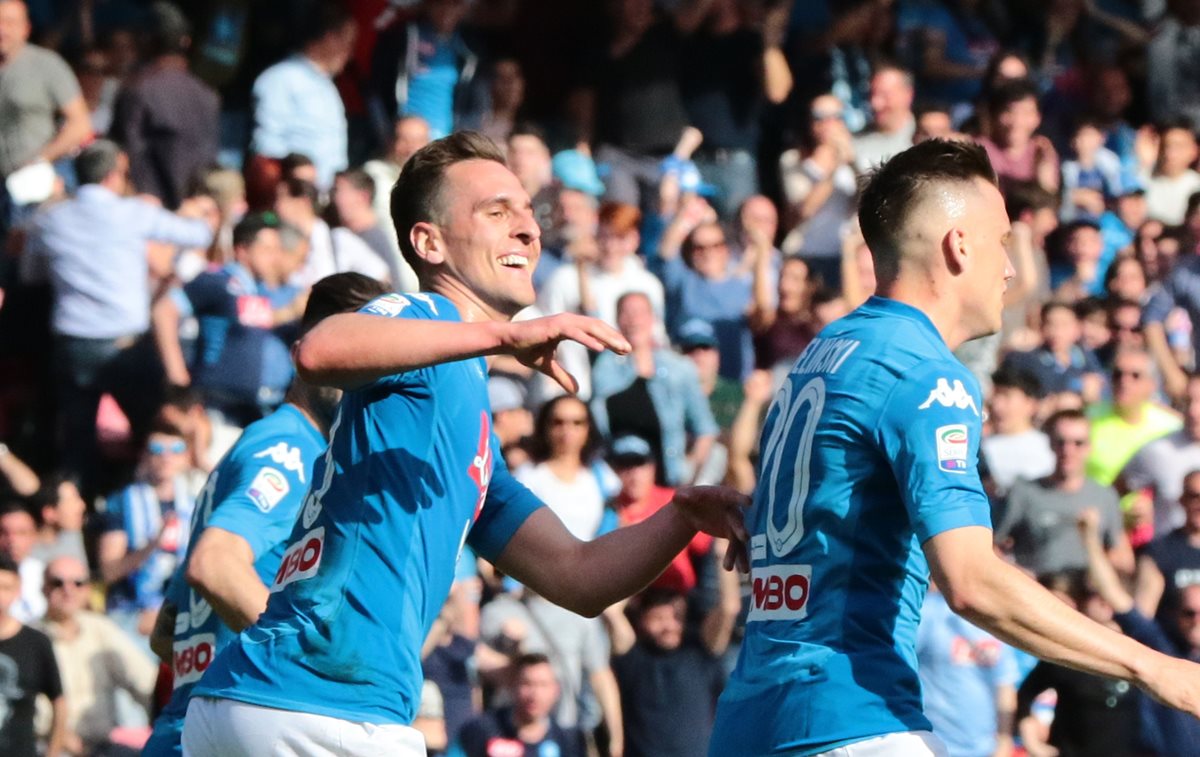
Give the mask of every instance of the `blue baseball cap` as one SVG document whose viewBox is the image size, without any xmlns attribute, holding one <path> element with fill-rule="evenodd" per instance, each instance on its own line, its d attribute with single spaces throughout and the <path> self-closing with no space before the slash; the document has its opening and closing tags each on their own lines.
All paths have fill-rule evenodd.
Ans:
<svg viewBox="0 0 1200 757">
<path fill-rule="evenodd" d="M 654 459 L 653 451 L 649 442 L 639 436 L 628 434 L 616 438 L 610 446 L 609 455 L 610 462 L 619 467 L 624 466 L 641 465 Z"/>
<path fill-rule="evenodd" d="M 719 346 L 714 327 L 708 322 L 698 318 L 693 318 L 688 320 L 680 327 L 678 339 L 681 350 L 685 352 L 701 347 L 714 348 Z"/>
<path fill-rule="evenodd" d="M 552 157 L 552 168 L 554 177 L 562 184 L 564 188 L 583 192 L 597 198 L 605 192 L 605 186 L 601 180 L 595 163 L 592 158 L 577 150 L 563 150 Z"/>
</svg>

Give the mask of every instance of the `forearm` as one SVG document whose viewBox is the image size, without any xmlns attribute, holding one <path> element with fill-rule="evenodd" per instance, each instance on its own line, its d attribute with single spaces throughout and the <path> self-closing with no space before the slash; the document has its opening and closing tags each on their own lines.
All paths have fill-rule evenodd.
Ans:
<svg viewBox="0 0 1200 757">
<path fill-rule="evenodd" d="M 138 549 L 124 554 L 119 557 L 101 561 L 101 577 L 106 584 L 110 585 L 126 578 L 139 568 L 157 548 L 157 543 L 152 541 Z"/>
<path fill-rule="evenodd" d="M 1087 557 L 1088 577 L 1098 594 L 1118 613 L 1129 612 L 1134 606 L 1133 599 L 1122 585 L 1116 570 L 1108 558 L 1097 533 L 1090 533 L 1082 536 Z"/>
<path fill-rule="evenodd" d="M 691 469 L 691 482 L 694 483 L 702 471 L 708 459 L 715 441 L 715 435 L 710 434 L 701 436 L 695 439 L 691 453 L 688 455 L 689 465 Z"/>
<path fill-rule="evenodd" d="M 780 48 L 776 47 L 769 47 L 764 50 L 763 57 L 764 92 L 768 101 L 773 104 L 780 104 L 786 100 L 793 86 L 793 79 L 788 61 Z"/>
<path fill-rule="evenodd" d="M 1008 685 L 998 687 L 996 694 L 996 747 L 993 753 L 994 757 L 1007 757 L 1013 752 L 1013 742 L 1014 718 L 1016 707 L 1017 693 L 1015 687 Z"/>
<path fill-rule="evenodd" d="M 155 343 L 168 381 L 174 384 L 183 386 L 190 383 L 190 376 L 179 338 L 179 312 L 171 301 L 164 296 L 154 307 L 152 313 L 152 325 Z"/>
<path fill-rule="evenodd" d="M 385 318 L 366 314 L 351 313 L 335 315 L 326 319 L 299 341 L 293 351 L 299 375 L 310 384 L 354 388 L 384 377 L 429 366 L 496 353 L 501 349 L 503 325 L 495 322 L 459 323 L 426 320 Z"/>
<path fill-rule="evenodd" d="M 72 114 L 65 120 L 53 139 L 42 148 L 38 155 L 39 159 L 49 162 L 57 161 L 75 151 L 91 133 L 91 127 L 87 115 L 86 106 L 80 101 L 81 114 Z"/>
<path fill-rule="evenodd" d="M 65 698 L 61 695 L 54 699 L 52 705 L 53 711 L 51 729 L 44 757 L 58 757 L 62 754 L 66 733 L 67 707 Z"/>
<path fill-rule="evenodd" d="M 621 707 L 619 689 L 614 675 L 610 667 L 591 673 L 590 682 L 595 694 L 610 736 L 613 741 L 613 752 L 617 754 L 623 753 L 623 715 Z"/>
<path fill-rule="evenodd" d="M 1157 365 L 1163 375 L 1165 388 L 1172 397 L 1182 397 L 1187 384 L 1187 376 L 1171 349 L 1166 336 L 1164 324 L 1152 322 L 1146 324 L 1143 330 L 1147 347 L 1154 358 Z"/>
<path fill-rule="evenodd" d="M 15 455 L 6 449 L 0 452 L 0 473 L 8 482 L 13 492 L 22 497 L 29 497 L 36 493 L 40 487 L 41 483 L 37 474 Z"/>
<path fill-rule="evenodd" d="M 265 609 L 269 593 L 254 568 L 254 556 L 247 542 L 237 535 L 211 527 L 202 535 L 189 560 L 185 578 L 209 603 L 226 625 L 238 632 L 253 624 Z"/>
</svg>

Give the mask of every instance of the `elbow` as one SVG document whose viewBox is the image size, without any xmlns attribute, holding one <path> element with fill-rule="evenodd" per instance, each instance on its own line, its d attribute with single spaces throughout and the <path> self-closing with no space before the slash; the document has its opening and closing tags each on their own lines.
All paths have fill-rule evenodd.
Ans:
<svg viewBox="0 0 1200 757">
<path fill-rule="evenodd" d="M 214 557 L 209 549 L 203 548 L 207 545 L 200 543 L 189 559 L 184 578 L 189 586 L 204 594 L 210 593 L 214 583 Z"/>
<path fill-rule="evenodd" d="M 293 347 L 292 354 L 297 373 L 304 382 L 316 385 L 324 384 L 329 378 L 327 371 L 328 361 L 321 339 L 314 339 L 312 332 L 299 340 Z"/>
</svg>

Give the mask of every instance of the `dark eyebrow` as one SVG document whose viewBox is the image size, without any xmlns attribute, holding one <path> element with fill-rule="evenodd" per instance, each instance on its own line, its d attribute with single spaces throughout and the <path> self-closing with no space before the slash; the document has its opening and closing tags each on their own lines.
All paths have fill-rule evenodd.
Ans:
<svg viewBox="0 0 1200 757">
<path fill-rule="evenodd" d="M 497 194 L 482 200 L 476 204 L 475 209 L 477 210 L 495 205 L 503 205 L 513 209 L 528 209 L 532 208 L 532 198 L 525 205 L 520 205 L 513 196 L 505 194 Z"/>
</svg>

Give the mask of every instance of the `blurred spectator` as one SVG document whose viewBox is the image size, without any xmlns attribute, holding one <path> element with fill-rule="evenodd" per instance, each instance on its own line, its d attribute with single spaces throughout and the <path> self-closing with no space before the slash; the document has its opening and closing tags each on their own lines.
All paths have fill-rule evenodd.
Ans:
<svg viewBox="0 0 1200 757">
<path fill-rule="evenodd" d="M 564 728 L 578 727 L 588 732 L 598 725 L 601 716 L 609 729 L 619 734 L 622 720 L 619 694 L 610 664 L 610 649 L 603 622 L 596 618 L 584 618 L 558 606 L 523 587 L 517 594 L 507 593 L 499 595 L 483 607 L 481 613 L 481 639 L 494 649 L 510 656 L 510 664 L 525 654 L 546 655 L 563 691 L 554 710 L 556 723 Z"/>
<path fill-rule="evenodd" d="M 1112 401 L 1096 403 L 1089 408 L 1092 450 L 1088 459 L 1087 472 L 1089 476 L 1104 485 L 1113 483 L 1120 472 L 1137 451 L 1149 442 L 1179 429 L 1182 425 L 1180 416 L 1172 410 L 1155 402 L 1156 383 L 1151 358 L 1145 350 L 1132 348 L 1116 352 L 1111 375 L 1112 387 Z"/>
<path fill-rule="evenodd" d="M 1062 162 L 1062 189 L 1065 200 L 1059 213 L 1063 221 L 1070 221 L 1077 217 L 1089 218 L 1098 220 L 1105 210 L 1109 201 L 1123 194 L 1122 179 L 1122 168 L 1119 156 L 1104 147 L 1104 135 L 1097 122 L 1086 118 L 1078 121 L 1071 139 L 1072 157 Z"/>
<path fill-rule="evenodd" d="M 52 321 L 58 388 L 60 462 L 67 471 L 83 475 L 84 490 L 91 489 L 97 465 L 95 421 L 101 394 L 110 391 L 122 406 L 137 435 L 143 433 L 155 410 L 156 384 L 151 341 L 145 336 L 150 325 L 151 279 L 170 276 L 172 247 L 146 251 L 150 240 L 191 247 L 206 247 L 212 240 L 214 217 L 201 221 L 212 205 L 198 202 L 183 206 L 178 216 L 139 199 L 122 196 L 128 187 L 129 159 L 115 144 L 101 139 L 84 150 L 74 162 L 80 188 L 75 198 L 45 207 L 33 220 L 28 255 L 46 266 L 54 294 Z"/>
<path fill-rule="evenodd" d="M 8 180 L 15 172 L 42 163 L 52 163 L 70 155 L 91 133 L 88 111 L 75 76 L 57 53 L 28 43 L 31 30 L 26 4 L 20 0 L 0 0 L 0 71 L 6 86 L 0 90 L 0 233 L 27 216 L 29 205 L 49 196 L 51 187 L 47 185 L 37 198 L 11 197 Z"/>
<path fill-rule="evenodd" d="M 705 614 L 698 634 L 689 632 L 684 623 L 687 601 L 683 594 L 667 589 L 650 589 L 632 600 L 637 640 L 631 649 L 614 659 L 613 666 L 621 691 L 622 710 L 625 714 L 625 756 L 630 757 L 688 757 L 707 753 L 717 699 L 724 684 L 724 673 L 720 660 L 729 645 L 734 623 L 742 607 L 737 575 L 719 569 L 719 596 Z"/>
<path fill-rule="evenodd" d="M 609 202 L 599 208 L 595 252 L 582 245 L 573 245 L 569 248 L 573 256 L 574 265 L 563 265 L 554 272 L 540 290 L 538 304 L 543 313 L 578 312 L 596 317 L 614 326 L 617 322 L 617 302 L 628 292 L 640 292 L 650 300 L 655 319 L 661 322 L 665 314 L 665 300 L 662 282 L 647 270 L 636 253 L 641 239 L 639 231 L 642 216 L 635 206 Z"/>
<path fill-rule="evenodd" d="M 465 726 L 460 734 L 462 752 L 468 757 L 542 757 L 549 754 L 565 757 L 586 757 L 588 752 L 584 733 L 577 727 L 564 728 L 557 723 L 552 711 L 562 691 L 552 666 L 546 654 L 523 654 L 515 660 L 512 667 L 510 690 L 511 705 L 495 710 L 490 710 Z"/>
<path fill-rule="evenodd" d="M 687 200 L 662 236 L 658 252 L 656 271 L 662 280 L 667 297 L 668 331 L 676 340 L 683 323 L 695 318 L 710 322 L 716 331 L 722 359 L 720 375 L 741 382 L 753 367 L 753 348 L 747 310 L 751 297 L 752 277 L 733 261 L 724 228 L 716 222 L 713 209 L 697 196 Z M 771 239 L 758 239 L 747 253 L 748 261 L 757 261 L 759 255 L 771 256 Z"/>
<path fill-rule="evenodd" d="M 478 123 L 474 128 L 497 143 L 502 144 L 506 143 L 517 122 L 525 97 L 525 79 L 518 61 L 512 58 L 501 58 L 492 64 L 489 88 L 490 100 L 488 108 L 481 116 Z"/>
<path fill-rule="evenodd" d="M 727 432 L 742 402 L 741 382 L 723 377 L 719 375 L 720 353 L 719 344 L 713 325 L 700 319 L 693 319 L 684 323 L 680 330 L 678 344 L 679 351 L 690 359 L 696 368 L 703 394 L 707 397 L 715 419 L 722 432 Z M 724 476 L 724 453 L 718 459 L 716 454 L 711 456 L 708 465 L 711 475 L 703 483 L 720 483 Z"/>
<path fill-rule="evenodd" d="M 1178 225 L 1184 221 L 1189 197 L 1200 190 L 1200 174 L 1193 167 L 1200 153 L 1195 132 L 1190 124 L 1185 122 L 1166 122 L 1157 130 L 1145 129 L 1137 136 L 1145 144 L 1139 157 L 1141 174 L 1139 178 L 1145 189 L 1149 216 L 1168 225 Z"/>
<path fill-rule="evenodd" d="M 961 138 L 955 131 L 951 112 L 947 107 L 934 104 L 928 104 L 919 107 L 915 113 L 916 127 L 913 140 L 915 144 L 931 139 L 944 139 Z"/>
<path fill-rule="evenodd" d="M 1166 628 L 1170 629 L 1172 621 L 1178 615 L 1182 592 L 1189 587 L 1200 586 L 1200 470 L 1194 468 L 1183 477 L 1178 503 L 1183 511 L 1183 524 L 1170 532 L 1162 532 L 1146 546 L 1139 558 L 1137 586 L 1135 596 L 1139 609 L 1148 616 L 1153 616 Z"/>
<path fill-rule="evenodd" d="M 994 486 L 994 495 L 1003 499 L 1018 480 L 1034 481 L 1054 473 L 1055 457 L 1046 434 L 1033 425 L 1043 391 L 1034 376 L 1022 369 L 1005 365 L 992 375 L 992 392 L 988 405 L 992 432 L 984 437 L 979 451 Z"/>
<path fill-rule="evenodd" d="M 67 707 L 53 650 L 49 639 L 42 633 L 24 624 L 10 609 L 22 591 L 21 580 L 15 561 L 0 549 L 0 667 L 5 673 L 0 689 L 0 703 L 6 716 L 0 724 L 0 748 L 7 757 L 59 757 L 64 747 Z M 34 731 L 35 701 L 40 694 L 51 700 L 53 712 L 50 734 L 44 753 L 40 753 Z"/>
<path fill-rule="evenodd" d="M 758 191 L 756 156 L 762 112 L 766 103 L 779 104 L 785 100 L 791 89 L 791 73 L 779 49 L 785 30 L 790 3 L 777 2 L 767 11 L 762 29 L 755 28 L 753 13 L 763 14 L 761 4 L 726 0 L 713 0 L 707 3 L 707 15 L 695 32 L 684 40 L 680 58 L 680 87 L 689 122 L 703 134 L 704 141 L 693 157 L 704 179 L 716 188 L 714 204 L 721 218 L 731 217 L 746 199 Z"/>
<path fill-rule="evenodd" d="M 1186 255 L 1172 266 L 1169 258 L 1169 235 L 1164 230 L 1155 240 L 1152 220 L 1138 231 L 1138 249 L 1139 257 L 1151 278 L 1158 272 L 1166 273 L 1160 287 L 1155 287 L 1143 311 L 1143 329 L 1146 345 L 1163 377 L 1164 390 L 1171 397 L 1181 397 L 1185 391 L 1187 379 L 1185 371 L 1186 364 L 1176 353 L 1172 325 L 1173 313 L 1179 308 L 1193 325 L 1200 324 L 1200 255 Z M 1191 328 L 1191 346 L 1193 353 L 1200 354 L 1200 328 Z"/>
<path fill-rule="evenodd" d="M 180 558 L 186 553 L 195 498 L 203 482 L 198 472 L 190 468 L 187 442 L 172 427 L 162 424 L 148 438 L 136 481 L 107 498 L 97 550 L 99 571 L 107 589 L 108 614 L 128 632 L 144 639 L 148 636 L 163 598 L 164 589 Z"/>
<path fill-rule="evenodd" d="M 329 275 L 344 272 L 356 272 L 384 282 L 389 276 L 389 261 L 378 254 L 351 229 L 342 227 L 332 228 L 318 215 L 318 193 L 314 185 L 302 179 L 286 179 L 277 186 L 275 209 L 279 219 L 300 231 L 308 241 L 308 253 L 301 268 L 291 274 L 286 283 L 305 289 Z M 296 317 L 303 311 L 298 307 Z"/>
<path fill-rule="evenodd" d="M 1092 296 L 1102 294 L 1106 262 L 1104 258 L 1104 240 L 1099 225 L 1092 219 L 1079 219 L 1059 228 L 1056 235 L 1060 251 L 1057 256 L 1061 261 L 1051 265 L 1051 285 L 1057 299 L 1070 303 Z"/>
<path fill-rule="evenodd" d="M 1200 586 L 1189 586 L 1180 593 L 1180 604 L 1172 626 L 1163 626 L 1148 618 L 1140 612 L 1106 557 L 1100 543 L 1099 517 L 1093 510 L 1081 514 L 1079 525 L 1087 553 L 1089 578 L 1099 594 L 1114 610 L 1114 620 L 1127 635 L 1161 653 L 1193 660 L 1200 658 Z M 1200 741 L 1200 720 L 1154 702 L 1147 697 L 1142 708 L 1139 747 L 1143 753 L 1165 756 L 1190 753 Z"/>
<path fill-rule="evenodd" d="M 74 70 L 89 113 L 89 123 L 93 134 L 99 137 L 107 135 L 110 130 L 114 116 L 114 110 L 121 83 L 111 72 L 110 59 L 105 50 L 98 48 L 92 48 L 83 52 L 80 59 L 74 64 Z"/>
<path fill-rule="evenodd" d="M 590 541 L 616 527 L 616 518 L 606 508 L 607 501 L 615 495 L 620 487 L 617 477 L 598 457 L 601 439 L 586 403 L 572 395 L 563 395 L 545 402 L 539 411 L 530 446 L 533 465 L 517 471 L 515 476 L 555 513 L 571 533 L 581 540 Z"/>
<path fill-rule="evenodd" d="M 269 164 L 295 152 L 309 156 L 316 166 L 316 185 L 323 190 L 330 188 L 335 173 L 347 166 L 347 123 L 343 102 L 332 80 L 345 66 L 352 52 L 356 31 L 353 19 L 341 5 L 330 0 L 320 0 L 300 18 L 299 52 L 263 71 L 253 84 L 254 122 L 251 150 L 256 159 L 247 165 L 253 195 L 269 196 L 270 177 L 275 170 Z"/>
<path fill-rule="evenodd" d="M 1139 695 L 1134 687 L 1126 681 L 1095 676 L 1045 661 L 1038 661 L 1022 683 L 1018 691 L 1016 718 L 1021 739 L 1030 757 L 1050 756 L 1073 757 L 1101 754 L 1117 757 L 1132 757 L 1138 722 Z M 1101 624 L 1114 628 L 1113 609 L 1088 584 L 1085 571 L 1074 571 L 1040 576 L 1039 581 L 1069 606 Z M 1041 717 L 1033 712 L 1039 698 L 1053 688 L 1053 716 L 1047 733 Z"/>
<path fill-rule="evenodd" d="M 1107 343 L 1095 353 L 1107 372 L 1111 371 L 1116 354 L 1126 349 L 1145 350 L 1146 346 L 1142 326 L 1142 309 L 1136 300 L 1111 297 L 1104 308 L 1105 327 L 1109 336 Z M 1128 269 L 1128 264 L 1121 267 Z"/>
<path fill-rule="evenodd" d="M 32 499 L 39 515 L 41 524 L 38 533 L 38 538 L 31 551 L 33 557 L 45 564 L 58 557 L 71 557 L 86 565 L 87 561 L 83 530 L 87 506 L 80 494 L 77 483 L 72 477 L 60 474 L 50 477 Z"/>
<path fill-rule="evenodd" d="M 169 383 L 178 386 L 194 385 L 203 392 L 206 408 L 221 415 L 222 422 L 243 428 L 282 402 L 293 373 L 287 341 L 276 327 L 296 320 L 302 312 L 302 304 L 275 310 L 268 290 L 280 284 L 282 250 L 278 222 L 268 214 L 253 214 L 243 219 L 234 230 L 235 260 L 219 269 L 201 274 L 188 284 L 159 299 L 154 308 L 154 331 Z M 190 366 L 185 363 L 178 336 L 179 318 L 194 314 L 201 322 L 196 358 Z"/>
<path fill-rule="evenodd" d="M 854 163 L 855 148 L 843 119 L 843 105 L 834 95 L 820 95 L 810 105 L 811 137 L 799 148 L 785 151 L 780 158 L 781 180 L 787 204 L 785 215 L 790 231 L 782 245 L 785 254 L 803 256 L 831 286 L 837 286 L 843 228 L 855 212 L 857 191 Z"/>
<path fill-rule="evenodd" d="M 440 722 L 440 735 L 447 744 L 456 744 L 463 727 L 477 716 L 481 700 L 479 680 L 487 665 L 482 663 L 485 654 L 495 659 L 494 665 L 508 665 L 508 660 L 498 653 L 455 630 L 462 607 L 452 593 L 435 623 L 425 644 L 422 666 L 427 686 L 432 686 L 441 711 L 435 720 Z M 430 741 L 426 746 L 434 755 L 445 751 L 445 747 L 438 747 Z M 433 702 L 425 702 L 426 691 L 422 691 L 422 707 Z M 460 563 L 469 557 L 469 547 L 460 559 Z M 474 615 L 480 614 L 476 606 Z"/>
<path fill-rule="evenodd" d="M 609 23 L 604 33 L 596 35 L 590 61 L 585 69 L 590 75 L 583 91 L 572 99 L 580 130 L 579 141 L 597 145 L 596 160 L 609 166 L 606 199 L 646 209 L 662 175 L 660 161 L 671 153 L 689 123 L 680 87 L 683 40 L 699 26 L 707 12 L 709 2 L 678 2 L 671 13 L 657 9 L 653 0 L 620 0 L 609 5 Z"/>
<path fill-rule="evenodd" d="M 599 427 L 611 439 L 628 433 L 640 436 L 650 443 L 658 468 L 658 483 L 674 486 L 686 483 L 688 474 L 703 470 L 718 430 L 707 401 L 702 393 L 695 366 L 681 355 L 656 345 L 655 319 L 649 297 L 635 291 L 622 296 L 617 303 L 617 322 L 619 330 L 632 346 L 632 353 L 622 356 L 609 352 L 601 353 L 592 369 L 593 395 L 591 406 Z M 689 452 L 688 437 L 692 440 Z"/>
<path fill-rule="evenodd" d="M 922 607 L 916 642 L 916 652 L 925 712 L 933 726 L 933 732 L 943 740 L 951 757 L 1009 757 L 1013 752 L 1012 735 L 1018 677 L 1017 661 L 1012 648 L 951 611 L 944 595 L 931 583 Z"/>
<path fill-rule="evenodd" d="M 754 299 L 749 317 L 750 326 L 754 336 L 755 369 L 771 370 L 789 366 L 815 336 L 810 311 L 810 297 L 813 287 L 807 262 L 798 257 L 790 256 L 783 259 L 774 298 L 765 297 L 769 292 L 762 278 L 766 274 L 761 266 L 755 268 Z"/>
<path fill-rule="evenodd" d="M 1120 66 L 1110 63 L 1090 67 L 1087 84 L 1087 112 L 1091 113 L 1104 135 L 1104 146 L 1117 155 L 1121 162 L 1124 180 L 1129 184 L 1137 175 L 1137 158 L 1135 150 L 1136 132 L 1125 118 L 1125 114 L 1134 98 L 1128 74 Z"/>
<path fill-rule="evenodd" d="M 411 155 L 430 141 L 429 124 L 422 117 L 410 115 L 401 117 L 394 121 L 388 143 L 388 151 L 379 158 L 367 161 L 363 168 L 375 182 L 376 190 L 374 201 L 374 209 L 381 224 L 394 240 L 396 234 L 391 215 L 390 204 L 391 190 L 399 176 L 401 169 Z"/>
<path fill-rule="evenodd" d="M 418 5 L 419 18 L 407 23 L 394 23 L 380 33 L 375 46 L 375 56 L 372 62 L 372 117 L 378 125 L 388 125 L 398 116 L 416 115 L 426 121 L 433 139 L 444 137 L 454 130 L 457 119 L 475 109 L 472 85 L 479 67 L 479 60 L 464 38 L 460 28 L 468 10 L 467 0 L 421 0 Z"/>
<path fill-rule="evenodd" d="M 493 417 L 493 429 L 501 445 L 501 449 L 510 468 L 517 471 L 520 467 L 518 460 L 509 458 L 509 451 L 514 449 L 534 433 L 534 418 L 526 406 L 526 391 L 518 381 L 511 377 L 499 375 L 493 375 L 488 378 L 488 389 L 489 403 Z M 523 462 L 525 452 L 521 451 Z"/>
<path fill-rule="evenodd" d="M 1011 488 L 995 532 L 997 543 L 1010 546 L 1017 564 L 1037 574 L 1085 568 L 1087 563 L 1075 526 L 1078 515 L 1086 508 L 1096 508 L 1101 513 L 1105 546 L 1111 558 L 1127 576 L 1133 572 L 1134 558 L 1123 528 L 1117 495 L 1111 488 L 1088 477 L 1084 471 L 1090 447 L 1088 420 L 1081 412 L 1068 410 L 1055 413 L 1045 424 L 1055 459 L 1054 471 L 1049 476 L 1033 481 L 1018 481 Z"/>
<path fill-rule="evenodd" d="M 387 231 L 384 224 L 374 211 L 374 201 L 377 190 L 375 183 L 366 170 L 354 168 L 339 172 L 335 178 L 331 199 L 339 226 L 349 230 L 371 249 L 374 254 L 386 263 L 388 270 L 387 278 L 391 283 L 393 290 L 403 292 L 416 291 L 419 285 L 414 271 L 400 254 L 394 232 Z M 331 237 L 338 232 L 335 228 L 331 233 Z"/>
<path fill-rule="evenodd" d="M 1160 20 L 1146 49 L 1146 71 L 1147 99 L 1153 118 L 1159 121 L 1176 118 L 1186 119 L 1193 130 L 1200 129 L 1200 35 L 1200 5 L 1192 0 L 1167 0 L 1162 4 L 1167 12 Z"/>
<path fill-rule="evenodd" d="M 1154 535 L 1165 536 L 1183 525 L 1185 504 L 1180 500 L 1186 486 L 1185 475 L 1200 469 L 1200 376 L 1194 375 L 1187 380 L 1186 403 L 1182 428 L 1155 439 L 1140 447 L 1121 470 L 1116 485 L 1121 493 L 1147 491 L 1153 496 L 1154 515 Z"/>
<path fill-rule="evenodd" d="M 613 501 L 621 527 L 630 526 L 650 518 L 674 497 L 674 489 L 656 485 L 656 465 L 650 444 L 639 436 L 625 435 L 614 439 L 609 452 L 609 462 L 620 480 L 620 489 Z M 651 586 L 686 595 L 697 587 L 698 580 L 696 564 L 712 551 L 712 536 L 698 532 L 684 549 L 654 582 Z"/>
<path fill-rule="evenodd" d="M 1078 316 L 1069 304 L 1061 301 L 1051 301 L 1042 306 L 1040 321 L 1041 344 L 1032 351 L 1011 353 L 1004 359 L 1003 367 L 1025 371 L 1036 377 L 1041 396 L 1070 392 L 1080 393 L 1091 402 L 1099 399 L 1103 383 L 1100 364 L 1094 354 L 1080 345 L 1081 328 Z"/>
<path fill-rule="evenodd" d="M 138 648 L 120 628 L 105 616 L 86 610 L 89 587 L 88 571 L 83 563 L 72 557 L 60 557 L 47 564 L 43 588 L 47 601 L 47 613 L 38 628 L 51 639 L 62 682 L 63 694 L 67 702 L 64 747 L 68 754 L 107 757 L 133 757 L 137 750 L 114 744 L 109 735 L 120 724 L 115 696 L 118 690 L 126 691 L 143 707 L 148 708 L 158 669 L 143 650 Z"/>
<path fill-rule="evenodd" d="M 41 483 L 38 475 L 28 464 L 11 451 L 7 445 L 0 441 L 0 480 L 3 484 L 3 491 L 9 491 L 21 497 L 29 497 L 36 493 Z"/>
<path fill-rule="evenodd" d="M 1007 187 L 1014 182 L 1035 182 L 1049 192 L 1058 193 L 1060 183 L 1058 155 L 1048 138 L 1037 133 L 1041 120 L 1037 91 L 1031 82 L 1018 80 L 1001 84 L 988 97 L 988 117 L 985 131 L 978 140 L 986 149 L 1003 187 Z"/>
<path fill-rule="evenodd" d="M 1000 49 L 988 12 L 992 4 L 971 0 L 944 0 L 940 2 L 912 4 L 920 8 L 921 48 L 921 62 L 919 77 L 923 93 L 945 102 L 962 106 L 970 104 L 980 92 L 981 81 L 990 61 Z"/>
<path fill-rule="evenodd" d="M 553 181 L 553 167 L 551 154 L 544 135 L 541 130 L 529 124 L 521 124 L 512 130 L 506 144 L 506 153 L 508 164 L 532 200 L 534 217 L 541 229 L 549 228 L 553 222 L 552 218 L 559 189 Z"/>
<path fill-rule="evenodd" d="M 912 73 L 895 65 L 886 64 L 876 67 L 870 82 L 870 106 L 873 116 L 872 127 L 853 139 L 853 159 L 856 170 L 862 174 L 884 162 L 890 157 L 912 145 L 916 127 L 915 119 L 912 109 L 914 94 Z"/>
<path fill-rule="evenodd" d="M 154 28 L 150 37 L 150 61 L 124 85 L 117 101 L 111 137 L 124 146 L 130 158 L 131 180 L 138 191 L 158 197 L 167 208 L 177 208 L 183 200 L 190 184 L 202 170 L 215 162 L 218 149 L 220 100 L 215 90 L 187 70 L 192 38 L 191 24 L 177 7 L 161 1 L 153 6 Z"/>
<path fill-rule="evenodd" d="M 45 563 L 32 554 L 37 542 L 37 522 L 35 516 L 23 505 L 17 502 L 8 502 L 0 506 L 0 552 L 12 559 L 18 567 L 20 580 L 20 592 L 3 610 L 11 617 L 25 623 L 31 623 L 42 617 L 46 608 L 45 598 L 42 592 L 42 582 Z"/>
</svg>

